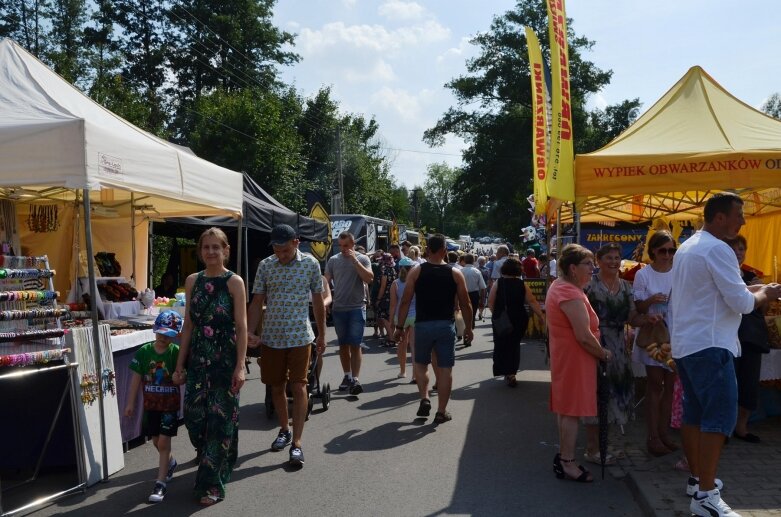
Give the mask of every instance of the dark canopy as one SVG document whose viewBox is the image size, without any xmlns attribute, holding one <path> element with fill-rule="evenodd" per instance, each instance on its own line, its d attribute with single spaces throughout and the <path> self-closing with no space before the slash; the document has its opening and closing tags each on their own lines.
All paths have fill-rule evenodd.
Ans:
<svg viewBox="0 0 781 517">
<path fill-rule="evenodd" d="M 235 253 L 231 253 L 228 267 L 246 279 L 252 279 L 259 260 L 271 254 L 269 233 L 275 224 L 288 224 L 297 231 L 302 241 L 318 241 L 323 242 L 328 240 L 328 224 L 293 212 L 271 196 L 245 173 L 243 177 L 243 209 L 241 258 Z M 214 226 L 222 228 L 228 237 L 232 250 L 238 250 L 238 220 L 230 217 L 215 216 L 202 218 L 195 217 L 173 218 L 166 218 L 164 222 L 154 222 L 150 224 L 150 234 L 197 240 L 206 228 Z M 172 274 L 181 284 L 185 275 L 195 271 L 182 271 L 178 247 L 174 248 L 166 270 Z M 247 282 L 247 287 L 251 287 L 251 282 Z"/>
<path fill-rule="evenodd" d="M 244 172 L 243 179 L 243 214 L 242 226 L 254 230 L 265 233 L 269 233 L 275 224 L 288 224 L 297 231 L 302 241 L 319 241 L 323 242 L 328 240 L 328 224 L 296 213 L 286 207 L 270 195 Z M 182 226 L 192 225 L 199 226 L 237 227 L 238 221 L 230 217 L 215 216 L 203 218 L 172 218 L 166 219 L 166 224 L 154 224 L 154 234 L 182 237 Z M 201 230 L 194 232 L 199 234 Z"/>
</svg>

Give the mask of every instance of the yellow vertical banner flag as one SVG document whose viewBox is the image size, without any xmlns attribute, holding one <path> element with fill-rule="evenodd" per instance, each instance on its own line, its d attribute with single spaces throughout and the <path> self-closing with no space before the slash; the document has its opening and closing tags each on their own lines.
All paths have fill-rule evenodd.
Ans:
<svg viewBox="0 0 781 517">
<path fill-rule="evenodd" d="M 548 173 L 546 180 L 548 196 L 564 201 L 575 201 L 574 174 L 574 155 L 569 72 L 567 29 L 564 0 L 547 0 L 547 7 L 549 23 L 549 34 L 551 54 L 552 110 L 553 110 L 551 140 Z"/>
<path fill-rule="evenodd" d="M 534 210 L 536 215 L 545 215 L 548 197 L 546 181 L 548 154 L 548 129 L 545 76 L 541 50 L 538 38 L 531 28 L 525 26 L 530 67 L 532 101 L 533 123 L 533 137 L 532 154 L 533 164 Z"/>
</svg>

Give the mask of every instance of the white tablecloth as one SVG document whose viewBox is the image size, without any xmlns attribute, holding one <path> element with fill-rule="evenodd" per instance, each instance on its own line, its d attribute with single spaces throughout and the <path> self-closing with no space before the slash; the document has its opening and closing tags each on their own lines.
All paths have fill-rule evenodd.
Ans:
<svg viewBox="0 0 781 517">
<path fill-rule="evenodd" d="M 151 328 L 126 334 L 111 336 L 111 346 L 112 352 L 116 352 L 130 348 L 136 347 L 148 342 L 155 341 L 155 335 Z"/>
<path fill-rule="evenodd" d="M 129 301 L 127 302 L 104 302 L 102 303 L 104 319 L 116 319 L 122 317 L 134 316 L 140 313 L 143 309 L 139 301 Z"/>
</svg>

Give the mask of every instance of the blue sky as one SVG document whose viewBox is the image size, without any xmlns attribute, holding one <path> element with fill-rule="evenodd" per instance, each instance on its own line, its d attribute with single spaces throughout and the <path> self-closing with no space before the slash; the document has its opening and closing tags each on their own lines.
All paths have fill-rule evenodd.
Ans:
<svg viewBox="0 0 781 517">
<path fill-rule="evenodd" d="M 296 49 L 303 61 L 283 70 L 282 79 L 293 83 L 305 95 L 313 94 L 322 86 L 329 86 L 343 110 L 375 117 L 380 124 L 381 140 L 397 180 L 409 188 L 423 183 L 427 164 L 444 161 L 459 166 L 463 141 L 450 137 L 445 147 L 428 148 L 420 138 L 456 100 L 443 84 L 465 72 L 465 61 L 476 54 L 476 48 L 469 44 L 470 37 L 489 29 L 492 18 L 514 8 L 515 2 L 504 0 L 278 0 L 273 18 L 278 27 L 298 35 Z M 601 68 L 613 70 L 612 83 L 589 102 L 600 107 L 638 96 L 646 110 L 692 66 L 699 65 L 726 89 L 745 103 L 758 108 L 772 93 L 781 92 L 781 29 L 778 25 L 781 4 L 776 0 L 751 0 L 744 2 L 725 0 L 627 0 L 620 2 L 604 0 L 571 0 L 565 5 L 575 33 L 596 42 L 587 58 Z"/>
</svg>

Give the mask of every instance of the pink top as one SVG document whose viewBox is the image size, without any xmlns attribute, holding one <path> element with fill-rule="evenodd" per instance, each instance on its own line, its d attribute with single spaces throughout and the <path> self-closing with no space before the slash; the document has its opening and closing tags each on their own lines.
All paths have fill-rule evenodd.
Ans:
<svg viewBox="0 0 781 517">
<path fill-rule="evenodd" d="M 599 319 L 592 308 L 584 291 L 576 286 L 562 279 L 556 279 L 552 284 L 546 296 L 545 304 L 549 338 L 551 361 L 551 391 L 550 408 L 555 413 L 571 416 L 595 416 L 597 412 L 596 399 L 596 371 L 597 359 L 583 348 L 578 342 L 568 317 L 561 309 L 561 303 L 573 300 L 582 300 L 589 314 L 589 329 L 599 340 Z"/>
</svg>

